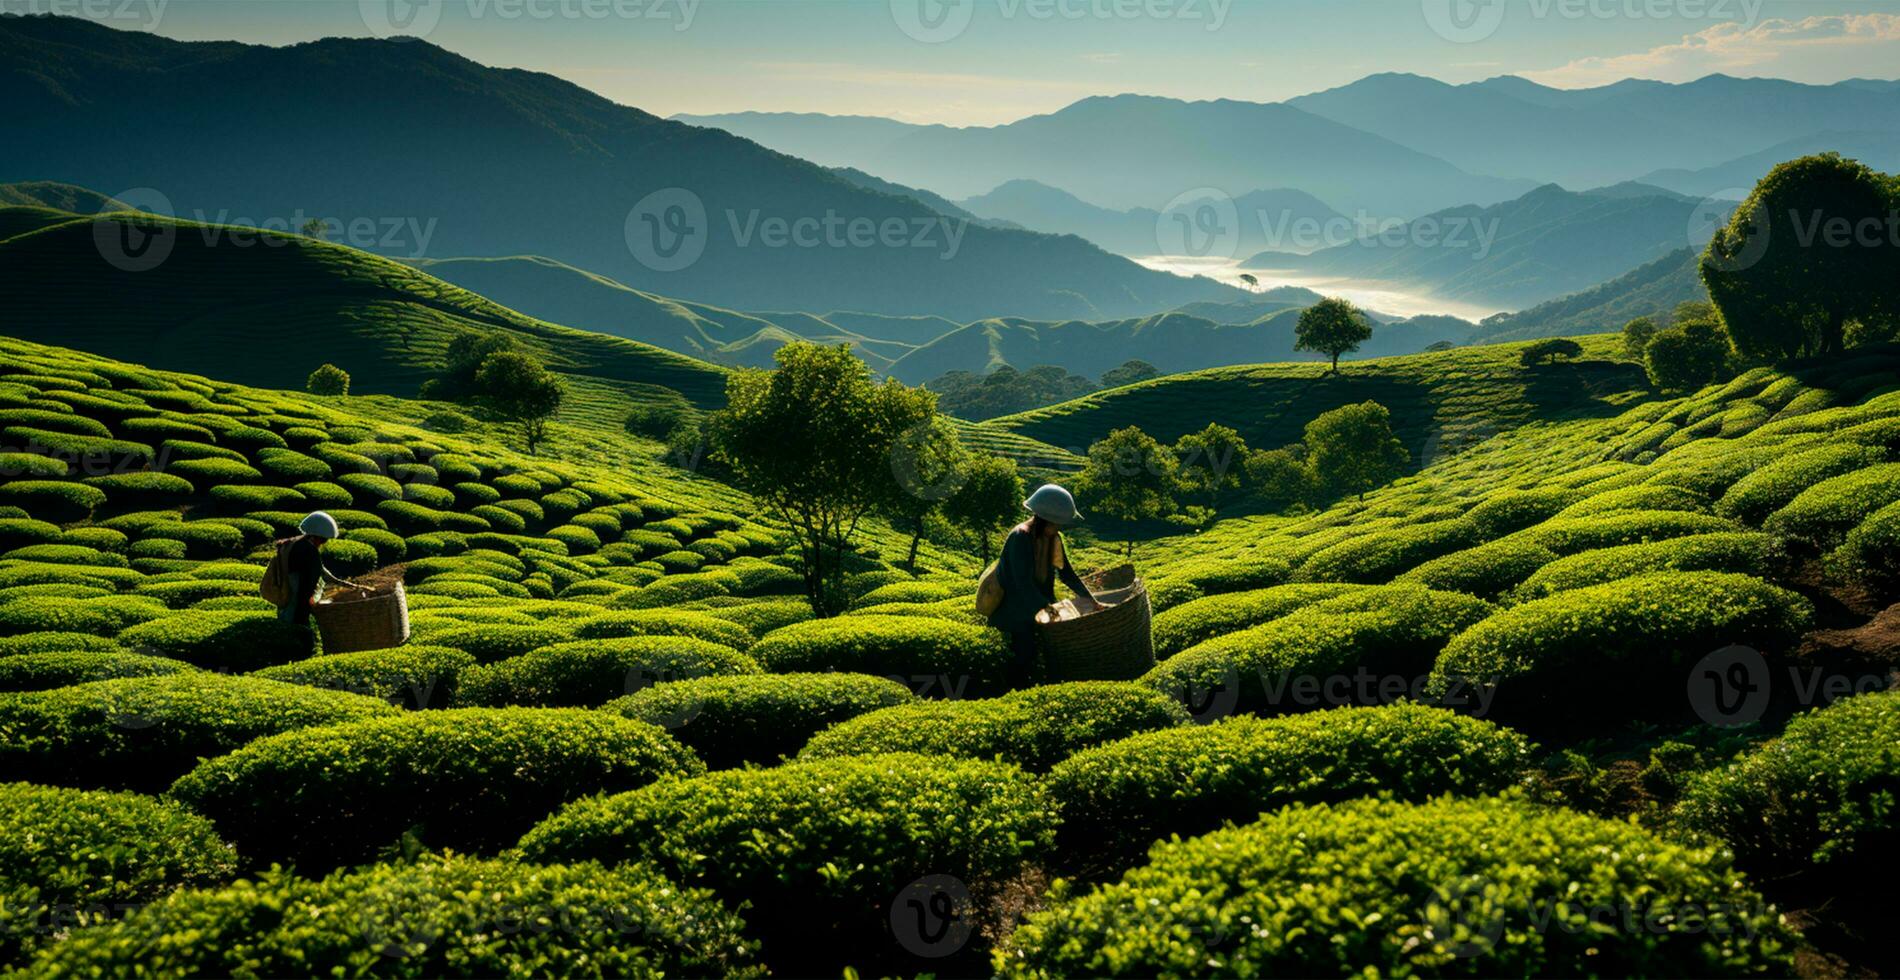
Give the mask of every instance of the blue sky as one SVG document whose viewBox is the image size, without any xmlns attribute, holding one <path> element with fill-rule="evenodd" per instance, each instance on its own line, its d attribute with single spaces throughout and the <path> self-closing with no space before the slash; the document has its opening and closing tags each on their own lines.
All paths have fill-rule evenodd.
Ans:
<svg viewBox="0 0 1900 980">
<path fill-rule="evenodd" d="M 1683 82 L 1716 71 L 1818 82 L 1900 75 L 1900 3 L 1886 0 L 1197 0 L 0 0 L 0 10 L 45 9 L 86 13 L 119 26 L 155 28 L 170 37 L 284 44 L 332 35 L 367 36 L 391 32 L 393 22 L 482 63 L 551 72 L 626 104 L 664 115 L 753 109 L 881 115 L 917 122 L 986 126 L 1056 109 L 1086 95 L 1132 92 L 1187 98 L 1282 99 L 1383 71 L 1415 72 L 1459 83 L 1511 72 L 1568 88 L 1634 76 Z"/>
</svg>

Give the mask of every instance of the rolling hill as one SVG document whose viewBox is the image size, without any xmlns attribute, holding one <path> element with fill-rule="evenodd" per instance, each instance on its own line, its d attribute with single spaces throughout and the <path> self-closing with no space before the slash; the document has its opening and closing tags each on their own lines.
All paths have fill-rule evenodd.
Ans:
<svg viewBox="0 0 1900 980">
<path fill-rule="evenodd" d="M 1434 155 L 1470 172 L 1520 175 L 1571 186 L 1593 186 L 1642 177 L 1661 168 L 1699 169 L 1826 132 L 1851 130 L 1891 132 L 1900 127 L 1900 93 L 1889 84 L 1810 85 L 1770 78 L 1737 78 L 1716 74 L 1683 85 L 1633 79 L 1589 89 L 1554 89 L 1512 75 L 1457 86 L 1412 74 L 1376 74 L 1347 85 L 1291 99 L 1288 105 Z M 1714 188 L 1752 185 L 1759 174 Z"/>
<path fill-rule="evenodd" d="M 1763 150 L 1714 165 L 1697 169 L 1659 169 L 1639 178 L 1642 182 L 1697 197 L 1720 195 L 1739 199 L 1777 164 L 1811 154 L 1836 152 L 1885 172 L 1900 171 L 1900 134 L 1890 131 L 1851 130 L 1824 132 L 1785 141 Z"/>
<path fill-rule="evenodd" d="M 1010 180 L 985 194 L 963 200 L 959 205 L 972 213 L 1040 232 L 1077 235 L 1109 251 L 1131 256 L 1163 254 L 1167 242 L 1179 239 L 1179 232 L 1163 222 L 1194 221 L 1197 200 L 1184 201 L 1164 213 L 1150 207 L 1118 211 L 1094 206 L 1064 191 L 1032 180 Z M 1309 226 L 1322 229 L 1328 224 L 1348 221 L 1323 202 L 1301 191 L 1280 189 L 1248 192 L 1232 199 L 1238 228 L 1232 249 L 1242 255 L 1273 247 L 1307 251 L 1317 249 L 1317 243 L 1299 249 L 1298 231 Z"/>
<path fill-rule="evenodd" d="M 1076 239 L 965 224 L 906 196 L 869 190 L 819 167 L 715 130 L 669 122 L 547 75 L 487 67 L 424 42 L 333 38 L 285 47 L 171 40 L 57 16 L 0 18 L 0 100 L 9 106 L 8 139 L 0 148 L 0 180 L 58 179 L 100 189 L 145 188 L 178 216 L 213 222 L 274 221 L 296 228 L 308 217 L 333 219 L 357 245 L 398 257 L 542 255 L 657 293 L 737 309 L 850 310 L 969 319 L 1003 313 L 1049 317 L 1146 315 L 1188 302 L 1236 296 L 1230 287 L 1149 270 Z"/>
<path fill-rule="evenodd" d="M 1687 246 L 1700 247 L 1710 227 L 1696 219 L 1700 202 L 1662 189 L 1625 185 L 1575 194 L 1552 183 L 1514 200 L 1488 207 L 1466 206 L 1433 213 L 1409 224 L 1307 255 L 1268 251 L 1248 258 L 1245 267 L 1395 283 L 1451 299 L 1522 308 L 1593 286 Z"/>
<path fill-rule="evenodd" d="M 881 119 L 764 113 L 675 116 L 678 120 L 722 128 L 786 152 L 836 166 L 851 166 L 903 184 L 924 187 L 954 199 L 982 194 L 1010 180 L 1030 178 L 1109 208 L 1162 208 L 1182 193 L 1210 187 L 1234 196 L 1261 187 L 1295 188 L 1342 210 L 1366 209 L 1376 215 L 1408 217 L 1467 202 L 1490 203 L 1523 194 L 1534 182 L 1475 175 L 1419 150 L 1287 105 L 1228 100 L 1192 101 L 1138 95 L 1087 97 L 1056 112 L 993 127 L 916 126 Z"/>
<path fill-rule="evenodd" d="M 1498 342 L 1615 331 L 1638 316 L 1658 317 L 1673 310 L 1678 303 L 1709 299 L 1698 273 L 1700 251 L 1684 248 L 1597 286 L 1514 313 L 1499 315 L 1482 320 L 1474 334 L 1474 341 Z"/>
</svg>

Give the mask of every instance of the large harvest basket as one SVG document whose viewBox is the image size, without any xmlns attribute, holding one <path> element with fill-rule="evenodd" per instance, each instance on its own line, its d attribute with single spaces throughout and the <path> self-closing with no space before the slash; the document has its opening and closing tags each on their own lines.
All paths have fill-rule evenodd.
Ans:
<svg viewBox="0 0 1900 980">
<path fill-rule="evenodd" d="M 340 590 L 326 595 L 325 600 L 314 606 L 312 614 L 319 629 L 324 654 L 342 653 L 389 648 L 403 644 L 410 636 L 405 593 L 401 580 L 388 585 Z"/>
<path fill-rule="evenodd" d="M 1038 619 L 1037 628 L 1047 673 L 1051 681 L 1096 680 L 1128 680 L 1144 674 L 1155 665 L 1151 628 L 1152 614 L 1147 588 L 1129 564 L 1087 575 L 1084 580 L 1104 609 L 1072 618 Z"/>
</svg>

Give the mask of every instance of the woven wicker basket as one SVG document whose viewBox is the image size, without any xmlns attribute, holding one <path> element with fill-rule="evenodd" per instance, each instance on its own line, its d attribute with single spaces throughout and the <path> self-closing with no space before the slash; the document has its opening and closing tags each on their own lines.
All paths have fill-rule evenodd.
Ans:
<svg viewBox="0 0 1900 980">
<path fill-rule="evenodd" d="M 333 654 L 397 647 L 407 641 L 410 635 L 405 592 L 401 581 L 397 580 L 390 585 L 357 589 L 343 589 L 325 595 L 325 599 L 314 607 L 312 614 L 320 632 L 324 654 Z"/>
<path fill-rule="evenodd" d="M 1091 592 L 1105 608 L 1076 618 L 1036 624 L 1046 670 L 1052 682 L 1080 680 L 1128 680 L 1146 673 L 1155 664 L 1151 628 L 1152 614 L 1147 589 L 1129 564 L 1087 575 L 1084 580 Z"/>
</svg>

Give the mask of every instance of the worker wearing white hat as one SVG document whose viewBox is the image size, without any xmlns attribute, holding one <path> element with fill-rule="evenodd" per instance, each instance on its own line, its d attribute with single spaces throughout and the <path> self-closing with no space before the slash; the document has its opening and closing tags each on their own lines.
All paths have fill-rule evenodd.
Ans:
<svg viewBox="0 0 1900 980">
<path fill-rule="evenodd" d="M 989 625 L 1004 630 L 1009 637 L 1012 654 L 1011 687 L 1025 686 L 1033 674 L 1036 653 L 1034 623 L 1036 614 L 1055 602 L 1054 580 L 1058 577 L 1090 607 L 1095 601 L 1077 573 L 1069 565 L 1060 529 L 1083 521 L 1072 494 L 1060 485 L 1046 484 L 1034 491 L 1021 505 L 1033 517 L 1012 529 L 1002 547 L 997 573 L 1003 587 L 1002 603 L 989 617 Z"/>
<path fill-rule="evenodd" d="M 298 528 L 300 536 L 278 543 L 288 581 L 288 601 L 279 610 L 279 620 L 302 624 L 308 621 L 312 608 L 318 600 L 319 584 L 324 581 L 340 584 L 352 584 L 329 571 L 321 559 L 321 549 L 327 542 L 340 536 L 340 528 L 334 516 L 318 510 L 301 519 Z"/>
</svg>

